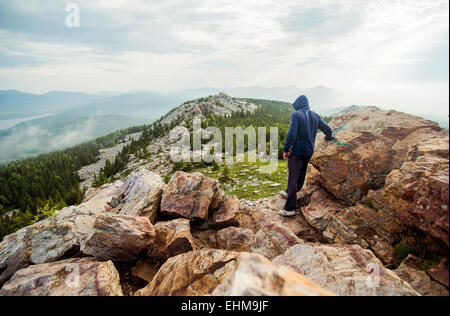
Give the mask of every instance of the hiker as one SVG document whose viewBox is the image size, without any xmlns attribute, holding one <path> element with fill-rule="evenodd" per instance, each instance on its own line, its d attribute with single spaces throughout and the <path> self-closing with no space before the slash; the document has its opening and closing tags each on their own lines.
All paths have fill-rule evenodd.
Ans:
<svg viewBox="0 0 450 316">
<path fill-rule="evenodd" d="M 302 94 L 294 103 L 293 106 L 295 110 L 291 117 L 291 124 L 284 147 L 283 159 L 288 160 L 288 170 L 289 174 L 287 190 L 279 193 L 287 200 L 284 209 L 278 213 L 282 216 L 295 216 L 297 207 L 297 194 L 303 187 L 306 175 L 308 164 L 314 152 L 316 136 L 318 129 L 324 132 L 326 141 L 333 141 L 332 130 L 328 124 L 322 120 L 320 116 L 314 112 L 310 110 L 308 98 Z"/>
</svg>

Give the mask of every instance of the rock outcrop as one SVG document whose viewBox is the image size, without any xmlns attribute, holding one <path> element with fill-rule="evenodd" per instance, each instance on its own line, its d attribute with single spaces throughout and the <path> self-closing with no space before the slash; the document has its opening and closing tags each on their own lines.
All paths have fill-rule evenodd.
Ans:
<svg viewBox="0 0 450 316">
<path fill-rule="evenodd" d="M 375 207 L 385 210 L 393 214 L 409 227 L 413 227 L 440 242 L 444 248 L 449 246 L 449 221 L 448 217 L 449 181 L 449 160 L 438 156 L 426 155 L 418 157 L 415 161 L 404 163 L 401 168 L 392 171 L 386 178 L 386 186 L 379 190 L 369 192 L 368 197 Z"/>
<path fill-rule="evenodd" d="M 365 250 L 358 246 L 332 245 L 316 245 L 305 244 L 292 247 L 283 255 L 278 257 L 273 260 L 274 264 L 284 265 L 301 274 L 325 289 L 342 296 L 417 296 L 419 295 L 409 284 L 402 280 L 393 272 L 385 268 L 381 262 L 375 257 L 371 251 Z"/>
<path fill-rule="evenodd" d="M 303 214 L 310 224 L 322 233 L 327 242 L 343 244 L 358 244 L 364 248 L 369 248 L 388 265 L 399 264 L 395 261 L 394 248 L 399 244 L 423 243 L 444 255 L 448 254 L 449 229 L 448 214 L 449 163 L 448 146 L 449 134 L 435 123 L 421 118 L 394 111 L 382 111 L 374 107 L 366 107 L 351 111 L 333 119 L 330 124 L 334 128 L 337 142 L 326 142 L 321 134 L 318 135 L 316 151 L 311 161 L 313 167 L 307 177 L 308 187 L 301 200 Z"/>
<path fill-rule="evenodd" d="M 34 265 L 16 272 L 13 276 L 0 290 L 0 296 L 123 296 L 122 291 L 119 281 L 119 274 L 111 261 L 103 261 L 93 258 L 75 258 L 52 263 Z"/>
<path fill-rule="evenodd" d="M 418 154 L 417 146 L 424 140 L 448 138 L 448 132 L 444 131 L 438 124 L 421 118 L 394 111 L 382 111 L 375 107 L 366 107 L 351 111 L 333 119 L 330 124 L 336 132 L 336 137 L 342 145 L 326 142 L 319 134 L 314 157 L 311 162 L 321 175 L 319 180 L 322 186 L 335 197 L 352 205 L 359 200 L 371 190 L 382 189 L 386 177 L 397 164 L 408 161 L 413 161 Z"/>
</svg>

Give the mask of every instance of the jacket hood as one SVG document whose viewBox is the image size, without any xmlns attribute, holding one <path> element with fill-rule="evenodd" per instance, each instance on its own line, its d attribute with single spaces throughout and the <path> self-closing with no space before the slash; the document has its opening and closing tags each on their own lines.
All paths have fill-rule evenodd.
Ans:
<svg viewBox="0 0 450 316">
<path fill-rule="evenodd" d="M 301 109 L 305 109 L 306 110 L 310 109 L 309 105 L 309 101 L 307 97 L 305 95 L 301 95 L 303 96 L 298 97 L 296 101 L 293 104 L 293 108 L 297 111 Z"/>
</svg>

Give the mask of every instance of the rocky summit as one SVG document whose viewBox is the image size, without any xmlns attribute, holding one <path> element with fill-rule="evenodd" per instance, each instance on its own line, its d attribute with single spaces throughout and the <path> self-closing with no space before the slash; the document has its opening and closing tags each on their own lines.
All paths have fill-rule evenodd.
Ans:
<svg viewBox="0 0 450 316">
<path fill-rule="evenodd" d="M 225 295 L 394 296 L 448 295 L 449 199 L 449 157 L 448 132 L 432 122 L 395 111 L 383 111 L 372 106 L 346 112 L 330 121 L 335 133 L 335 142 L 325 142 L 322 133 L 318 135 L 316 153 L 312 159 L 306 186 L 298 196 L 298 211 L 294 218 L 281 218 L 277 212 L 285 202 L 279 195 L 266 199 L 240 201 L 236 196 L 225 194 L 218 180 L 198 172 L 190 173 L 178 171 L 165 183 L 161 177 L 161 164 L 136 165 L 133 172 L 119 181 L 88 190 L 81 205 L 65 207 L 54 216 L 24 228 L 4 238 L 0 245 L 0 295 L 77 295 L 100 296 Z M 194 103 L 187 103 L 164 118 L 171 122 L 194 110 L 200 114 L 254 109 L 244 101 L 238 104 L 224 95 Z M 160 146 L 168 137 L 153 142 Z"/>
</svg>

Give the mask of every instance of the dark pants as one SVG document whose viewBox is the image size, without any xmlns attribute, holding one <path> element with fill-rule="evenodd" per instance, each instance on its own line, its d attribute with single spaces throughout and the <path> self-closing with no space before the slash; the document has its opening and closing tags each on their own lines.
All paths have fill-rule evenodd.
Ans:
<svg viewBox="0 0 450 316">
<path fill-rule="evenodd" d="M 307 171 L 308 164 L 311 158 L 312 157 L 300 156 L 291 154 L 291 156 L 288 162 L 288 168 L 289 174 L 287 191 L 288 195 L 287 201 L 284 208 L 287 211 L 293 211 L 297 209 L 297 194 L 303 187 Z"/>
</svg>

